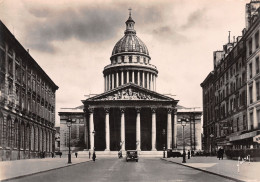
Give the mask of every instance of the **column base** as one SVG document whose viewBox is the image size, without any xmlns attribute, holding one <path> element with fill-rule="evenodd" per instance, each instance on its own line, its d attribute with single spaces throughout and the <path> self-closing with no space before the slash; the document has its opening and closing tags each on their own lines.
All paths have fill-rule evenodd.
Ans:
<svg viewBox="0 0 260 182">
<path fill-rule="evenodd" d="M 105 149 L 105 151 L 110 151 L 110 149 Z"/>
<path fill-rule="evenodd" d="M 157 149 L 153 149 L 150 151 L 157 151 Z"/>
</svg>

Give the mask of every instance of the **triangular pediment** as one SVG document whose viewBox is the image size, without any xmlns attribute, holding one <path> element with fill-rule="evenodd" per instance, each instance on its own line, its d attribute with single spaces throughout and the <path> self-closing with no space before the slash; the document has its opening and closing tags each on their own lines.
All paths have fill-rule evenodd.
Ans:
<svg viewBox="0 0 260 182">
<path fill-rule="evenodd" d="M 85 101 L 102 101 L 109 100 L 107 101 L 118 100 L 145 100 L 164 101 L 174 101 L 174 99 L 170 97 L 160 94 L 154 91 L 149 90 L 132 83 L 128 83 L 128 84 L 123 85 L 114 89 L 95 96 L 88 99 Z"/>
</svg>

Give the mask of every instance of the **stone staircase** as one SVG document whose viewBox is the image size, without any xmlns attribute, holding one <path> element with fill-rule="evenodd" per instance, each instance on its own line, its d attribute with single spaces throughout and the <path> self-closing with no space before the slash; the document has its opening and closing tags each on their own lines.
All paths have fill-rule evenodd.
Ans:
<svg viewBox="0 0 260 182">
<path fill-rule="evenodd" d="M 139 153 L 138 151 L 139 157 L 163 157 L 163 151 L 139 151 Z M 97 157 L 113 157 L 117 158 L 118 156 L 118 151 L 95 151 Z M 78 151 L 78 156 L 81 157 L 89 157 L 89 151 L 85 150 L 87 151 Z M 123 157 L 126 156 L 126 151 L 123 151 L 122 153 Z M 166 151 L 165 153 L 167 153 Z M 91 153 L 92 155 L 92 152 Z"/>
</svg>

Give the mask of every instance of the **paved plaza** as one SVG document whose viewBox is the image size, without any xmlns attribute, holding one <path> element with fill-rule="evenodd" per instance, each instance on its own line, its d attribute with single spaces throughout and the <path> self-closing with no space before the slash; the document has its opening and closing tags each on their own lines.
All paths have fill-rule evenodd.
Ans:
<svg viewBox="0 0 260 182">
<path fill-rule="evenodd" d="M 260 175 L 258 171 L 260 167 L 260 162 L 247 162 L 240 164 L 238 173 L 237 161 L 224 159 L 225 160 L 219 160 L 215 157 L 194 157 L 190 159 L 184 165 L 182 162 L 182 158 L 142 158 L 141 156 L 139 162 L 126 162 L 124 158 L 119 160 L 117 157 L 100 157 L 98 155 L 96 163 L 85 157 L 72 158 L 72 164 L 67 164 L 67 159 L 65 156 L 61 158 L 30 159 L 28 160 L 6 161 L 0 162 L 0 180 L 6 181 L 72 181 L 125 181 L 253 181 L 251 182 L 260 181 Z"/>
</svg>

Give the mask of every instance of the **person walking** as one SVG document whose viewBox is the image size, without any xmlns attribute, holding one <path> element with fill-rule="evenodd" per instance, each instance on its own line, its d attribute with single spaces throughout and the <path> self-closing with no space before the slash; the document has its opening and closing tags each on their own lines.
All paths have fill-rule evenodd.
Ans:
<svg viewBox="0 0 260 182">
<path fill-rule="evenodd" d="M 222 161 L 223 159 L 224 151 L 225 150 L 221 148 L 220 150 L 221 150 L 220 154 Z"/>
<path fill-rule="evenodd" d="M 77 151 L 75 154 L 75 155 L 77 159 L 78 154 Z"/>
<path fill-rule="evenodd" d="M 188 159 L 190 159 L 190 150 L 188 150 Z"/>
<path fill-rule="evenodd" d="M 93 152 L 92 158 L 95 163 L 96 156 L 95 152 Z"/>
<path fill-rule="evenodd" d="M 217 157 L 220 161 L 221 155 L 221 148 L 219 148 L 219 150 L 217 152 Z"/>
</svg>

